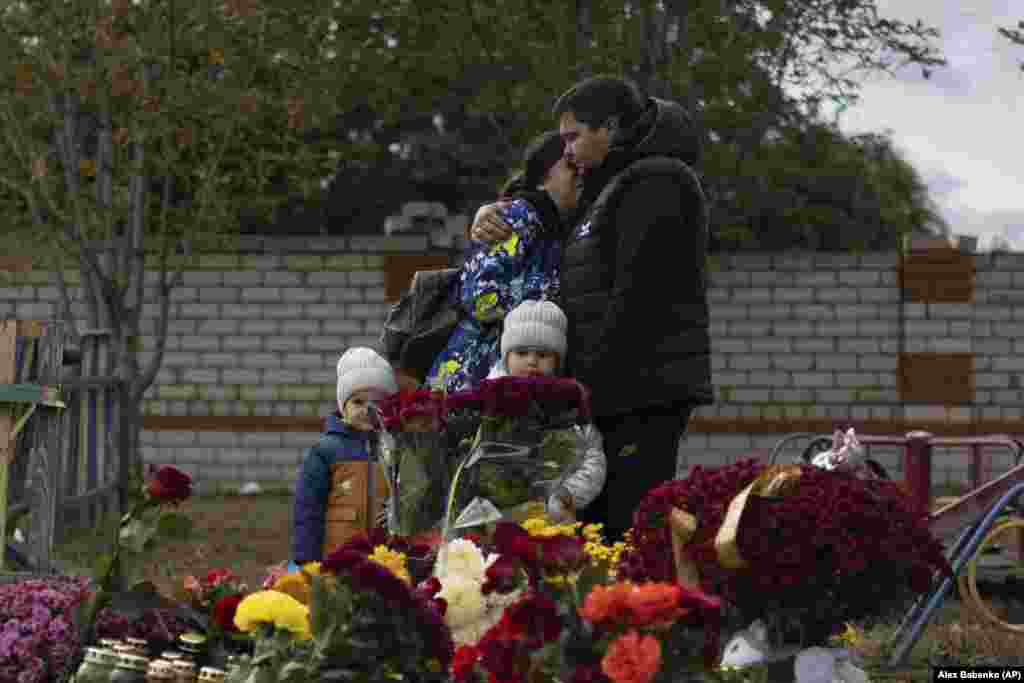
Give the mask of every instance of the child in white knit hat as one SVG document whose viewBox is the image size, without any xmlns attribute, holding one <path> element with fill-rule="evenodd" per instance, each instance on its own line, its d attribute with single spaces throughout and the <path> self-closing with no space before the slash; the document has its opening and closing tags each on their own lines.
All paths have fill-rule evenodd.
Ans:
<svg viewBox="0 0 1024 683">
<path fill-rule="evenodd" d="M 388 493 L 382 470 L 370 461 L 370 434 L 374 429 L 368 409 L 372 402 L 390 396 L 399 390 L 392 366 L 373 349 L 356 346 L 346 351 L 337 362 L 337 413 L 326 417 L 326 427 L 317 446 L 310 449 L 305 456 L 296 486 L 294 513 L 292 566 L 318 561 L 358 532 L 370 530 Z"/>
<path fill-rule="evenodd" d="M 500 344 L 501 358 L 487 378 L 492 379 L 507 375 L 522 377 L 534 375 L 554 375 L 560 372 L 567 348 L 567 317 L 554 302 L 527 300 L 508 313 L 504 320 Z M 555 523 L 574 521 L 576 513 L 591 503 L 599 494 L 605 483 L 607 464 L 600 434 L 593 425 L 572 427 L 578 456 L 573 467 L 556 490 L 550 491 L 545 505 L 548 518 Z"/>
</svg>

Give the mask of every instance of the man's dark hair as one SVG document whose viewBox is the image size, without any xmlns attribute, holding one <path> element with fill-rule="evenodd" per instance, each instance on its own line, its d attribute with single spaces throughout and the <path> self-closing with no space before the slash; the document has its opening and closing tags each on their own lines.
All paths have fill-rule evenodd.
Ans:
<svg viewBox="0 0 1024 683">
<path fill-rule="evenodd" d="M 645 108 L 646 101 L 635 84 L 625 79 L 609 76 L 594 76 L 578 83 L 560 96 L 553 105 L 552 112 L 556 117 L 570 111 L 577 120 L 593 129 L 607 126 L 610 119 L 617 118 L 618 127 L 629 127 L 639 119 Z"/>
</svg>

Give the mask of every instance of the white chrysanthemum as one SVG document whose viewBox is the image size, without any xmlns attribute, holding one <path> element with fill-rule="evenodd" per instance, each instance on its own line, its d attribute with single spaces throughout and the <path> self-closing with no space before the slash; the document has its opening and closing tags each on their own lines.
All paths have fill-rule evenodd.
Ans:
<svg viewBox="0 0 1024 683">
<path fill-rule="evenodd" d="M 443 598 L 447 603 L 447 608 L 444 619 L 452 630 L 459 629 L 478 622 L 486 610 L 486 606 L 479 581 L 456 574 L 450 574 L 442 580 L 442 588 L 436 597 Z"/>
<path fill-rule="evenodd" d="M 483 581 L 486 567 L 485 560 L 479 547 L 471 541 L 466 539 L 454 539 L 441 549 L 437 566 L 439 570 L 443 566 L 443 576 L 436 572 L 442 580 L 446 576 L 454 576 L 479 581 Z"/>
<path fill-rule="evenodd" d="M 493 593 L 485 597 L 485 609 L 479 618 L 474 622 L 452 629 L 452 638 L 456 646 L 465 645 L 475 645 L 480 641 L 487 631 L 499 622 L 503 613 L 506 608 L 517 601 L 521 596 L 522 591 L 518 590 L 510 594 L 504 595 Z"/>
</svg>

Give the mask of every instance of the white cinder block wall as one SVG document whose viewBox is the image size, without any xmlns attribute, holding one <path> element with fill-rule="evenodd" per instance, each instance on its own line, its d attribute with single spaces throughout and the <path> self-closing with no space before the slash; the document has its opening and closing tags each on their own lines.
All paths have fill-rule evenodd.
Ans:
<svg viewBox="0 0 1024 683">
<path fill-rule="evenodd" d="M 1024 273 L 1024 255 L 977 256 L 974 303 L 941 304 L 901 303 L 897 254 L 728 254 L 716 258 L 709 289 L 714 379 L 719 402 L 698 412 L 717 426 L 714 434 L 693 429 L 679 450 L 679 465 L 726 463 L 749 453 L 769 451 L 781 435 L 725 431 L 723 423 L 805 418 L 951 421 L 990 420 L 1016 421 L 1024 417 Z M 249 253 L 200 255 L 174 294 L 164 364 L 143 406 L 147 415 L 206 416 L 318 416 L 334 407 L 336 357 L 350 345 L 375 345 L 389 306 L 385 299 L 385 254 L 426 250 L 426 236 L 248 240 Z M 181 465 L 203 482 L 257 481 L 290 486 L 304 449 L 316 441 L 315 432 L 144 431 L 145 459 Z M 898 386 L 898 353 L 973 353 L 975 387 L 973 403 L 950 406 L 902 403 Z M 0 318 L 39 319 L 55 314 L 58 292 L 48 272 L 0 273 Z M 936 482 L 967 479 L 965 452 L 949 449 L 937 451 L 932 473 Z M 156 305 L 145 309 L 143 362 L 153 353 Z M 875 453 L 894 471 L 901 470 L 898 453 Z M 1009 457 L 993 451 L 995 469 L 1009 467 Z"/>
</svg>

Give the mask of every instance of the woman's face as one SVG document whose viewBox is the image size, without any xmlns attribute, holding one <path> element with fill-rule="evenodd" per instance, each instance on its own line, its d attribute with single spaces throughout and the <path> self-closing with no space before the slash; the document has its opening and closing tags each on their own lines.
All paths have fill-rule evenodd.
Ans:
<svg viewBox="0 0 1024 683">
<path fill-rule="evenodd" d="M 573 211 L 577 205 L 577 172 L 575 167 L 563 156 L 549 171 L 542 188 L 549 193 L 556 204 L 563 212 Z"/>
</svg>

